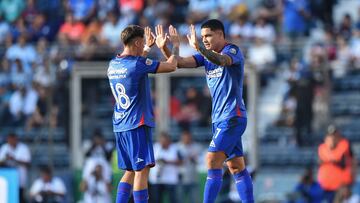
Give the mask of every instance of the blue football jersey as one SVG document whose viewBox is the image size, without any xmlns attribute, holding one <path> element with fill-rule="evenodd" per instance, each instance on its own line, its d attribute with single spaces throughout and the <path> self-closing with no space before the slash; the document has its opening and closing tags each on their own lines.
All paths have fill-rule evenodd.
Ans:
<svg viewBox="0 0 360 203">
<path fill-rule="evenodd" d="M 114 107 L 113 122 L 113 126 L 114 132 L 121 132 L 131 130 L 143 125 L 154 127 L 154 119 L 152 103 L 150 92 L 150 88 L 148 76 L 148 73 L 156 73 L 159 63 L 158 61 L 153 60 L 139 56 L 132 56 L 129 55 L 125 56 L 118 56 L 110 61 L 107 73 L 111 89 L 116 102 Z"/>
<path fill-rule="evenodd" d="M 225 54 L 231 57 L 232 61 L 232 65 L 228 66 L 220 66 L 212 63 L 200 54 L 196 54 L 193 56 L 196 60 L 197 66 L 204 66 L 205 68 L 207 82 L 212 98 L 212 122 L 214 123 L 222 121 L 236 116 L 241 117 L 246 117 L 246 110 L 244 102 L 242 97 L 243 91 L 244 65 L 244 59 L 240 49 L 236 45 L 232 44 L 228 44 L 222 49 L 221 54 Z"/>
</svg>

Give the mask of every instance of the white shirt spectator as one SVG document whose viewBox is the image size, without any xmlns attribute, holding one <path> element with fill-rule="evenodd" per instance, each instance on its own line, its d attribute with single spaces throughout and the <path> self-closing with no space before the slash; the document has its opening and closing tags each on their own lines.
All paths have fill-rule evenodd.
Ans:
<svg viewBox="0 0 360 203">
<path fill-rule="evenodd" d="M 181 170 L 182 178 L 182 183 L 185 184 L 197 183 L 198 181 L 198 174 L 196 166 L 197 166 L 197 161 L 200 155 L 201 151 L 201 147 L 199 144 L 193 143 L 186 145 L 184 143 L 180 142 L 179 144 L 178 142 L 178 147 L 181 154 L 183 160 L 183 164 L 180 169 Z"/>
<path fill-rule="evenodd" d="M 251 23 L 247 22 L 241 25 L 241 24 L 234 22 L 236 23 L 231 24 L 230 28 L 229 33 L 231 37 L 237 37 L 239 36 L 246 39 L 250 39 L 253 35 L 253 27 Z"/>
<path fill-rule="evenodd" d="M 216 9 L 217 5 L 215 0 L 189 0 L 189 10 L 193 12 L 205 13 L 209 13 L 209 14 Z"/>
<path fill-rule="evenodd" d="M 14 44 L 8 48 L 5 54 L 6 59 L 13 61 L 15 61 L 15 59 L 20 59 L 22 62 L 24 66 L 24 71 L 28 73 L 30 73 L 32 72 L 31 67 L 31 63 L 35 62 L 36 58 L 36 52 L 35 48 L 31 45 L 20 46 L 19 44 Z"/>
<path fill-rule="evenodd" d="M 119 23 L 115 24 L 115 25 L 110 22 L 106 22 L 102 28 L 101 35 L 102 38 L 106 39 L 109 43 L 109 45 L 115 47 L 119 45 L 120 43 L 120 34 L 123 29 L 122 25 Z"/>
<path fill-rule="evenodd" d="M 1 21 L 0 24 L 0 44 L 4 43 L 5 40 L 7 35 L 8 35 L 10 31 L 10 27 L 8 23 L 4 21 Z"/>
<path fill-rule="evenodd" d="M 230 13 L 231 9 L 240 4 L 244 1 L 242 0 L 218 0 L 218 5 L 222 10 L 225 15 L 228 15 Z"/>
<path fill-rule="evenodd" d="M 248 53 L 248 60 L 249 62 L 257 67 L 258 71 L 262 71 L 263 70 L 267 68 L 265 66 L 268 64 L 274 63 L 276 58 L 275 51 L 273 46 L 267 43 L 262 43 L 260 44 L 255 44 L 250 47 Z"/>
<path fill-rule="evenodd" d="M 175 165 L 176 164 L 159 163 L 157 162 L 155 167 L 151 170 L 150 171 L 149 181 L 153 184 L 178 184 L 179 182 L 179 166 Z M 179 159 L 180 152 L 178 148 L 175 144 L 170 144 L 168 148 L 166 149 L 162 148 L 162 147 L 159 143 L 155 143 L 154 146 L 154 156 L 156 161 L 161 160 L 161 159 L 165 161 L 174 162 Z"/>
<path fill-rule="evenodd" d="M 60 178 L 56 177 L 52 177 L 51 181 L 50 182 L 46 182 L 41 178 L 36 179 L 33 183 L 30 190 L 30 195 L 33 196 L 42 192 L 43 191 L 50 191 L 59 194 L 65 195 L 66 193 L 66 188 L 64 183 Z"/>
<path fill-rule="evenodd" d="M 86 160 L 84 166 L 83 174 L 82 177 L 83 179 L 87 179 L 88 176 L 89 178 L 97 165 L 101 165 L 103 174 L 102 175 L 102 176 L 106 182 L 110 183 L 111 181 L 112 172 L 111 167 L 108 161 L 107 161 L 102 157 L 91 157 L 87 159 Z"/>
<path fill-rule="evenodd" d="M 40 84 L 40 85 L 45 87 L 49 87 L 55 82 L 56 78 L 56 74 L 54 70 L 52 69 L 51 69 L 50 65 L 46 65 L 49 67 L 45 67 L 41 65 L 42 66 L 38 66 L 34 75 L 34 81 L 35 81 Z"/>
<path fill-rule="evenodd" d="M 270 43 L 274 42 L 275 38 L 275 30 L 273 26 L 269 24 L 267 24 L 263 26 L 257 25 L 255 25 L 253 29 L 253 34 L 255 37 L 259 37 L 264 39 L 266 42 Z"/>
<path fill-rule="evenodd" d="M 0 162 L 2 162 L 6 160 L 7 155 L 11 156 L 16 160 L 24 162 L 30 163 L 31 159 L 31 155 L 28 146 L 22 143 L 17 143 L 16 147 L 15 148 L 11 147 L 12 146 L 7 143 L 0 148 Z M 18 169 L 20 185 L 21 188 L 24 188 L 26 186 L 27 176 L 27 169 L 26 167 L 22 165 L 18 165 L 18 164 L 12 161 L 7 161 L 6 165 L 8 166 L 12 166 Z"/>
<path fill-rule="evenodd" d="M 111 196 L 109 190 L 108 192 L 108 187 L 107 183 L 103 180 L 97 181 L 95 177 L 92 175 L 85 179 L 87 185 L 87 189 L 84 194 L 84 202 L 87 203 L 110 203 L 111 201 Z"/>
<path fill-rule="evenodd" d="M 31 88 L 27 90 L 26 91 L 25 95 L 22 95 L 22 94 L 19 90 L 13 93 L 13 94 L 10 99 L 9 104 L 10 111 L 13 116 L 19 116 L 17 115 L 21 112 L 25 114 L 26 115 L 30 115 L 35 111 L 37 102 L 38 100 L 38 95 L 36 91 L 33 89 Z"/>
</svg>

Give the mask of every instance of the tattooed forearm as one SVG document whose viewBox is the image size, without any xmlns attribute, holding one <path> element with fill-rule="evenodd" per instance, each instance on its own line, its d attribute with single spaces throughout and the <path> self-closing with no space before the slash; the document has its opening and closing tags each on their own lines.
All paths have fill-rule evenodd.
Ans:
<svg viewBox="0 0 360 203">
<path fill-rule="evenodd" d="M 228 57 L 224 55 L 222 55 L 211 50 L 207 50 L 205 47 L 201 46 L 200 45 L 198 51 L 211 62 L 217 65 L 224 66 L 224 65 L 228 65 L 229 63 Z"/>
<path fill-rule="evenodd" d="M 179 55 L 179 47 L 175 46 L 173 46 L 172 49 L 172 55 L 174 55 L 176 57 L 180 56 Z"/>
</svg>

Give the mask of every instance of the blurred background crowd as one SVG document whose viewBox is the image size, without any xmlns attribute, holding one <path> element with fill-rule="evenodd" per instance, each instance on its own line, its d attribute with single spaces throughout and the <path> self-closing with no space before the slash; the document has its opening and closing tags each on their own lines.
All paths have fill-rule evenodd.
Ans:
<svg viewBox="0 0 360 203">
<path fill-rule="evenodd" d="M 256 70 L 259 86 L 258 109 L 259 133 L 259 167 L 253 171 L 256 196 L 259 201 L 319 202 L 330 197 L 339 202 L 359 202 L 360 187 L 356 180 L 357 154 L 360 142 L 360 28 L 360 1 L 354 0 L 122 0 L 0 0 L 0 145 L 0 163 L 2 167 L 14 167 L 19 169 L 22 199 L 35 202 L 53 201 L 58 202 L 111 202 L 111 194 L 116 188 L 116 175 L 120 173 L 116 168 L 116 155 L 113 151 L 113 136 L 111 126 L 112 98 L 106 79 L 83 79 L 82 84 L 82 150 L 86 158 L 82 169 L 72 169 L 70 165 L 71 156 L 69 152 L 70 132 L 70 110 L 69 94 L 70 80 L 76 64 L 82 61 L 107 61 L 122 49 L 119 33 L 129 24 L 154 27 L 157 23 L 167 27 L 172 23 L 181 35 L 180 55 L 187 56 L 194 54 L 194 50 L 188 45 L 186 36 L 189 24 L 194 24 L 199 34 L 201 22 L 209 18 L 218 18 L 224 22 L 227 40 L 241 47 L 246 59 L 246 69 Z M 157 165 L 151 173 L 151 201 L 159 203 L 162 197 L 157 195 L 167 193 L 170 202 L 184 202 L 178 197 L 187 197 L 187 202 L 196 203 L 201 200 L 201 172 L 204 168 L 203 158 L 208 142 L 211 138 L 210 129 L 211 99 L 203 77 L 172 77 L 169 108 L 171 131 L 154 134 Z M 220 202 L 239 202 L 232 194 L 232 182 L 225 180 Z M 161 54 L 156 48 L 152 48 L 149 57 L 162 60 Z M 327 174 L 334 174 L 339 182 L 326 179 Z M 153 98 L 156 109 L 165 107 L 157 106 L 156 93 L 153 87 Z M 244 98 L 246 102 L 248 82 L 245 78 Z"/>
</svg>

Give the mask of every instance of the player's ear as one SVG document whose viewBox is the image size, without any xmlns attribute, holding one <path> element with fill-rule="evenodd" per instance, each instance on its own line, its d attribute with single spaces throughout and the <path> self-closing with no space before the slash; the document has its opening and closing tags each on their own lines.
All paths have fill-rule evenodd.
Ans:
<svg viewBox="0 0 360 203">
<path fill-rule="evenodd" d="M 222 37 L 224 35 L 222 31 L 218 30 L 215 31 L 216 35 L 219 35 L 217 36 Z"/>
<path fill-rule="evenodd" d="M 141 45 L 142 47 L 142 42 L 145 40 L 142 38 L 137 38 L 134 42 L 135 46 L 138 47 L 142 48 Z"/>
</svg>

